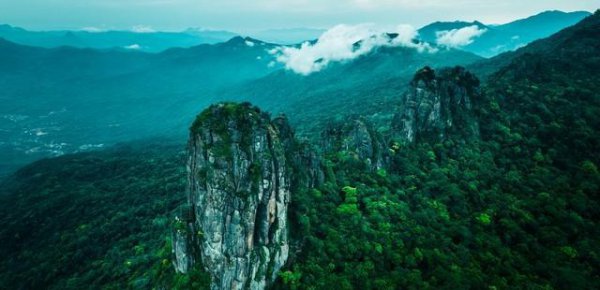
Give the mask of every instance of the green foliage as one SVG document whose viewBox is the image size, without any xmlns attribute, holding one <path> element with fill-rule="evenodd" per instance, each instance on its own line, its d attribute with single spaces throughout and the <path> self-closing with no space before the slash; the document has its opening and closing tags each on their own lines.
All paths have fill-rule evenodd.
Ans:
<svg viewBox="0 0 600 290">
<path fill-rule="evenodd" d="M 597 166 L 591 161 L 587 160 L 585 160 L 582 164 L 581 169 L 582 167 L 583 172 L 589 175 L 596 176 L 599 174 Z"/>
<path fill-rule="evenodd" d="M 476 220 L 483 224 L 484 225 L 489 225 L 492 221 L 490 215 L 486 213 L 481 213 L 476 216 Z"/>
<path fill-rule="evenodd" d="M 346 195 L 346 199 L 351 198 L 355 198 L 357 194 L 357 188 L 349 186 L 346 186 L 342 188 L 342 190 Z"/>
<path fill-rule="evenodd" d="M 600 262 L 599 199 L 600 185 L 598 145 L 600 141 L 600 75 L 598 53 L 600 34 L 600 13 L 577 28 L 552 38 L 559 40 L 536 53 L 513 58 L 511 64 L 489 79 L 476 110 L 481 135 L 477 143 L 451 139 L 439 144 L 418 143 L 400 146 L 389 142 L 390 164 L 385 175 L 356 166 L 344 159 L 342 153 L 328 155 L 326 181 L 319 189 L 322 194 L 317 196 L 300 193 L 290 217 L 301 228 L 303 249 L 293 263 L 294 271 L 301 271 L 300 286 L 309 289 L 600 289 L 600 275 L 597 269 Z M 339 191 L 339 184 L 353 184 Z M 427 79 L 426 70 L 418 78 Z M 277 287 L 289 288 L 284 284 Z"/>
<path fill-rule="evenodd" d="M 297 289 L 299 285 L 299 282 L 302 276 L 303 275 L 299 272 L 285 271 L 284 272 L 280 272 L 279 275 L 281 278 L 284 284 L 290 287 L 290 289 Z"/>
<path fill-rule="evenodd" d="M 569 246 L 564 246 L 560 248 L 561 253 L 562 252 L 570 258 L 572 259 L 577 257 L 578 254 L 576 249 L 573 248 Z"/>
<path fill-rule="evenodd" d="M 294 247 L 292 264 L 278 275 L 276 289 L 600 289 L 600 254 L 599 199 L 600 185 L 598 145 L 600 141 L 600 77 L 598 51 L 600 17 L 596 17 L 553 38 L 554 43 L 538 42 L 544 49 L 512 56 L 508 65 L 489 78 L 475 107 L 480 137 L 472 143 L 450 137 L 442 143 L 390 144 L 389 166 L 383 171 L 373 172 L 348 151 L 325 154 L 323 162 L 325 182 L 316 189 L 294 188 L 289 214 Z M 175 275 L 169 260 L 171 248 L 167 218 L 183 200 L 185 173 L 177 153 L 168 154 L 161 148 L 73 155 L 39 162 L 23 169 L 0 186 L 5 192 L 0 203 L 0 236 L 3 243 L 0 265 L 0 289 L 156 288 L 183 289 L 207 287 L 207 274 L 196 268 L 188 275 Z M 338 107 L 339 101 L 320 106 L 311 106 L 316 94 L 299 98 L 306 91 L 296 88 L 296 100 L 307 100 L 304 107 L 314 107 L 312 112 L 299 115 L 306 128 L 320 128 L 320 121 L 308 122 L 314 114 L 333 108 L 334 118 L 341 119 L 352 110 L 366 110 L 365 114 L 387 112 L 393 107 L 385 98 L 398 95 L 398 86 L 395 79 L 377 88 L 376 104 L 366 109 L 353 101 Z M 256 120 L 257 112 L 244 107 L 226 105 L 218 114 L 199 116 L 193 130 L 205 125 L 225 139 L 230 125 L 241 128 Z M 371 89 L 348 86 L 360 95 L 359 102 L 372 98 Z M 374 55 L 358 61 L 360 72 L 366 72 Z M 307 87 L 321 83 L 311 77 L 298 82 Z M 457 81 L 475 85 L 476 79 L 467 74 Z M 358 77 L 340 73 L 348 84 L 354 84 Z M 336 99 L 350 89 L 336 91 Z M 338 85 L 335 78 L 326 78 L 327 82 Z M 248 122 L 228 123 L 241 118 Z M 390 71 L 381 69 L 374 77 Z"/>
<path fill-rule="evenodd" d="M 0 237 L 2 241 L 0 267 L 0 289 L 154 289 L 158 288 L 181 289 L 205 289 L 210 282 L 207 274 L 197 269 L 188 275 L 176 274 L 171 262 L 171 222 L 175 209 L 184 202 L 186 181 L 182 145 L 153 141 L 133 144 L 98 152 L 70 155 L 36 162 L 22 169 L 2 183 L 0 219 Z M 184 222 L 176 222 L 175 227 L 181 230 L 188 230 Z"/>
</svg>

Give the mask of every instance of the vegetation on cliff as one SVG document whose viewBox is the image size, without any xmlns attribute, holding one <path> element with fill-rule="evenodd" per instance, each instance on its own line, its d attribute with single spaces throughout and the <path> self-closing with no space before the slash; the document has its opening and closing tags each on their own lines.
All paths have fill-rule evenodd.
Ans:
<svg viewBox="0 0 600 290">
<path fill-rule="evenodd" d="M 319 181 L 292 181 L 289 209 L 290 257 L 272 288 L 287 289 L 600 289 L 600 206 L 598 196 L 600 189 L 600 131 L 600 70 L 600 16 L 598 12 L 576 26 L 532 46 L 546 49 L 518 51 L 479 87 L 475 77 L 459 68 L 446 74 L 427 69 L 420 71 L 416 80 L 445 82 L 444 89 L 426 85 L 418 88 L 434 98 L 449 98 L 476 88 L 477 105 L 465 111 L 449 109 L 450 113 L 468 114 L 469 118 L 456 123 L 452 133 L 468 127 L 474 138 L 465 138 L 460 134 L 446 134 L 444 138 L 423 138 L 410 143 L 394 140 L 392 118 L 345 118 L 339 131 L 329 120 L 300 119 L 314 129 L 329 129 L 331 139 L 310 140 L 319 147 L 293 142 L 302 152 L 290 166 L 296 176 Z M 171 264 L 170 219 L 185 197 L 185 154 L 177 147 L 140 144 L 127 148 L 68 156 L 36 162 L 7 179 L 1 186 L 0 236 L 3 243 L 0 264 L 0 289 L 154 288 L 196 289 L 209 286 L 208 275 L 195 266 L 187 275 L 176 274 Z M 253 127 L 264 113 L 252 106 L 226 103 L 216 114 L 201 114 L 191 129 L 194 134 L 208 128 L 223 139 L 230 137 L 228 119 L 243 134 L 255 135 Z M 402 91 L 394 90 L 393 101 L 385 103 L 389 110 L 401 108 Z M 213 147 L 224 160 L 233 156 L 231 146 Z M 332 110 L 324 119 L 344 113 Z"/>
</svg>

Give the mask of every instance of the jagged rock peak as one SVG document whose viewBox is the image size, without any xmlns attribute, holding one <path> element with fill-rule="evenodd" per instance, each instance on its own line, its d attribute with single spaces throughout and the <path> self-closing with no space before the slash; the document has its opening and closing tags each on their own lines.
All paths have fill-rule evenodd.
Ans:
<svg viewBox="0 0 600 290">
<path fill-rule="evenodd" d="M 199 259 L 212 278 L 211 289 L 265 289 L 276 277 L 278 272 L 287 260 L 289 251 L 287 219 L 288 204 L 290 199 L 292 173 L 288 164 L 289 157 L 297 154 L 285 145 L 294 135 L 283 116 L 272 121 L 269 116 L 250 104 L 223 103 L 212 106 L 201 113 L 192 126 L 189 144 L 188 179 L 189 187 L 188 200 L 193 217 L 185 230 L 178 230 L 175 236 L 175 266 L 178 271 L 185 272 Z M 288 128 L 283 133 L 280 128 Z"/>
<path fill-rule="evenodd" d="M 474 111 L 478 101 L 480 101 L 479 80 L 472 74 L 461 67 L 441 69 L 437 72 L 429 67 L 424 67 L 417 72 L 411 82 L 408 91 L 403 97 L 398 111 L 395 115 L 392 122 L 392 135 L 395 140 L 404 143 L 410 143 L 418 140 L 427 141 L 441 141 L 454 134 L 458 134 L 467 139 L 479 136 L 479 127 Z"/>
<path fill-rule="evenodd" d="M 373 127 L 372 124 L 363 118 L 358 118 L 339 124 L 330 124 L 322 133 L 321 146 L 325 153 L 342 152 L 354 155 L 356 159 L 364 161 L 366 165 L 372 169 L 379 169 L 385 166 L 385 146 L 381 136 Z"/>
</svg>

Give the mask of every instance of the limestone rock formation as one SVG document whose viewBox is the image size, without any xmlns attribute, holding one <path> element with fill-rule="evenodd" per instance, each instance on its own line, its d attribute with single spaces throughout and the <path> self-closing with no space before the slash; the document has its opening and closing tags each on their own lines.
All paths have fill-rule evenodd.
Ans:
<svg viewBox="0 0 600 290">
<path fill-rule="evenodd" d="M 474 107 L 479 98 L 479 80 L 472 74 L 461 67 L 443 69 L 437 72 L 426 66 L 415 74 L 408 91 L 404 96 L 399 109 L 392 122 L 392 136 L 397 142 L 410 143 L 421 140 L 426 141 L 442 141 L 450 134 L 460 134 L 466 139 L 479 136 L 479 127 L 474 114 Z"/>
<path fill-rule="evenodd" d="M 380 134 L 377 133 L 369 122 L 362 118 L 358 118 L 342 125 L 336 124 L 330 125 L 322 134 L 321 146 L 324 152 L 345 152 L 355 154 L 357 159 L 365 161 L 367 165 L 373 169 L 379 169 L 385 166 L 385 146 Z"/>
<path fill-rule="evenodd" d="M 293 134 L 284 117 L 271 120 L 269 116 L 249 104 L 224 103 L 212 106 L 199 115 L 192 126 L 189 147 L 188 179 L 189 185 L 188 201 L 190 217 L 178 217 L 181 224 L 174 235 L 175 268 L 180 272 L 187 272 L 191 266 L 200 261 L 212 278 L 212 289 L 265 289 L 276 277 L 278 272 L 288 259 L 289 252 L 287 214 L 290 198 L 292 174 L 289 160 L 295 158 Z"/>
</svg>

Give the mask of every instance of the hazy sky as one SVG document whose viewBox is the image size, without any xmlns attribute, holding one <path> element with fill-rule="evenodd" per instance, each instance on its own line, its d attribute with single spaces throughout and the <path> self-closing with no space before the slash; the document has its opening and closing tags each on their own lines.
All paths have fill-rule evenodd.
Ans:
<svg viewBox="0 0 600 290">
<path fill-rule="evenodd" d="M 593 11 L 600 8 L 600 0 L 210 0 L 16 0 L 0 0 L 0 22 L 37 30 L 92 27 L 107 29 L 128 29 L 134 26 L 143 27 L 150 27 L 157 30 L 182 30 L 188 27 L 199 27 L 230 30 L 243 33 L 268 28 L 314 27 L 325 28 L 341 23 L 351 24 L 368 22 L 384 26 L 388 25 L 407 24 L 419 26 L 438 20 L 479 20 L 486 23 L 503 23 L 547 10 L 558 10 L 569 11 L 582 10 Z"/>
</svg>

